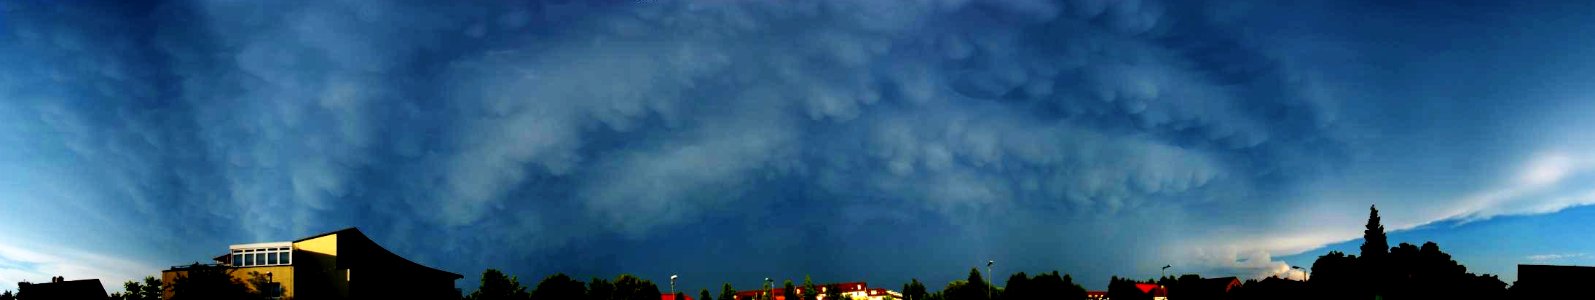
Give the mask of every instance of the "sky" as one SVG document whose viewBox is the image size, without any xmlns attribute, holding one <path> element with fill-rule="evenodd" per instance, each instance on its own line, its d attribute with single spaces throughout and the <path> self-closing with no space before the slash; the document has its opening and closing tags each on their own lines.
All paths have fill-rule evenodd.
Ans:
<svg viewBox="0 0 1595 300">
<path fill-rule="evenodd" d="M 995 273 L 1060 271 L 1097 290 L 1112 276 L 1155 278 L 1162 271 L 1248 278 L 1282 275 L 1328 251 L 1356 249 L 1371 205 L 1377 205 L 1394 243 L 1434 241 L 1472 271 L 1499 275 L 1510 284 L 1518 263 L 1595 265 L 1595 244 L 1579 240 L 1595 226 L 1595 119 L 1594 52 L 1595 17 L 1590 3 L 1510 2 L 1032 0 L 814 1 L 207 1 L 167 2 L 0 0 L 0 291 L 58 276 L 101 279 L 114 291 L 121 282 L 219 255 L 231 244 L 289 240 L 354 226 L 402 257 L 467 276 L 456 285 L 469 293 L 485 268 L 498 268 L 531 282 L 559 271 L 581 279 L 633 273 L 662 284 L 679 273 L 679 290 L 757 286 L 763 278 L 859 281 L 893 289 L 915 277 L 935 289 L 992 259 Z"/>
</svg>

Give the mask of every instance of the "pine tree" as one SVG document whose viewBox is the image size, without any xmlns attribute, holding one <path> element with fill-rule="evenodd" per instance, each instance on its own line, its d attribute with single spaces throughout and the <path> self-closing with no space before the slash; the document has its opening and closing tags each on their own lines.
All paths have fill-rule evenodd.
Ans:
<svg viewBox="0 0 1595 300">
<path fill-rule="evenodd" d="M 1388 252 L 1389 247 L 1384 228 L 1380 223 L 1380 219 L 1377 208 L 1370 205 L 1370 216 L 1365 231 L 1364 242 L 1360 249 L 1362 258 L 1366 260 L 1377 260 L 1385 256 Z"/>
</svg>

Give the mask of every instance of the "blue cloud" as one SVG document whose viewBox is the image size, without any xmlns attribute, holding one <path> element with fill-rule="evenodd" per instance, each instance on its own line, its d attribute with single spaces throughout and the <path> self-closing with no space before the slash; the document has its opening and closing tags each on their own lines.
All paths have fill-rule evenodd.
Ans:
<svg viewBox="0 0 1595 300">
<path fill-rule="evenodd" d="M 1523 137 L 1515 131 L 1565 127 L 1583 115 L 1572 114 L 1532 127 L 1474 125 L 1476 119 L 1508 125 L 1567 100 L 1520 106 L 1498 105 L 1528 84 L 1469 72 L 1469 58 L 1505 59 L 1534 51 L 1506 46 L 1449 47 L 1449 37 L 1489 43 L 1472 32 L 1513 33 L 1446 19 L 1476 11 L 1385 9 L 1428 16 L 1413 20 L 1375 14 L 1368 25 L 1343 25 L 1340 18 L 1371 3 L 1311 3 L 1308 10 L 1274 3 L 1090 1 L 928 1 L 889 5 L 839 0 L 787 4 L 698 2 L 405 4 L 340 1 L 289 3 L 198 1 L 153 4 L 9 2 L 0 13 L 0 150 L 0 201 L 20 209 L 0 213 L 0 225 L 31 229 L 16 242 L 47 241 L 160 266 L 201 260 L 227 244 L 287 239 L 357 225 L 400 254 L 463 273 L 496 266 L 527 276 L 565 270 L 583 277 L 628 272 L 724 279 L 772 276 L 905 281 L 909 275 L 951 280 L 969 263 L 999 257 L 1018 272 L 1060 268 L 1092 283 L 1111 275 L 1142 276 L 1169 262 L 1215 274 L 1260 275 L 1284 272 L 1274 255 L 1296 253 L 1351 237 L 1368 202 L 1389 206 L 1396 229 L 1450 218 L 1548 212 L 1588 202 L 1522 195 L 1576 195 L 1577 189 L 1527 192 L 1480 203 L 1465 196 L 1515 189 L 1492 174 L 1513 169 L 1533 151 L 1554 148 L 1582 160 L 1590 145 L 1534 145 L 1532 150 L 1500 149 L 1495 137 Z M 1548 72 L 1499 61 L 1515 73 Z M 1305 214 L 1323 226 L 1293 225 Z M 1455 166 L 1477 156 L 1478 166 Z"/>
</svg>

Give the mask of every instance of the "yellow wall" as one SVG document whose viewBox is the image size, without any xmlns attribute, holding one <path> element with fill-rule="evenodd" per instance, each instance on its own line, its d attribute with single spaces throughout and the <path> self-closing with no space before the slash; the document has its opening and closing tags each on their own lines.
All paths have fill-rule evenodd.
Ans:
<svg viewBox="0 0 1595 300">
<path fill-rule="evenodd" d="M 319 295 L 335 295 L 340 298 L 349 296 L 348 270 L 338 268 L 338 234 L 329 234 L 320 237 L 293 243 L 294 254 L 294 264 L 300 267 L 301 280 L 308 280 L 307 286 L 300 287 L 305 293 Z"/>
<path fill-rule="evenodd" d="M 330 234 L 328 235 L 300 242 L 293 243 L 293 248 L 296 250 L 313 252 L 326 255 L 335 256 L 337 255 L 337 234 Z"/>
<path fill-rule="evenodd" d="M 292 266 L 262 266 L 260 267 L 249 267 L 233 268 L 229 270 L 229 275 L 238 280 L 245 283 L 253 290 L 258 289 L 250 283 L 253 278 L 250 273 L 257 272 L 264 278 L 266 273 L 271 273 L 271 282 L 279 283 L 283 290 L 283 296 L 285 299 L 293 297 L 294 293 L 294 270 Z M 170 288 L 178 276 L 186 276 L 187 271 L 181 270 L 167 270 L 162 272 L 162 285 Z M 163 299 L 170 299 L 172 295 L 172 289 L 166 289 L 163 293 Z"/>
</svg>

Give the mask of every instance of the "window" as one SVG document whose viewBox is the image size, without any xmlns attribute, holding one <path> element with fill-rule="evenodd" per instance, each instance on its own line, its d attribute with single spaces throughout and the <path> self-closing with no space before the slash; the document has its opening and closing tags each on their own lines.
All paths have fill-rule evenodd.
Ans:
<svg viewBox="0 0 1595 300">
<path fill-rule="evenodd" d="M 235 249 L 231 250 L 231 265 L 237 267 L 271 266 L 274 265 L 290 265 L 292 258 L 292 247 L 271 246 L 273 247 L 245 249 Z"/>
</svg>

